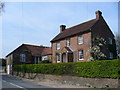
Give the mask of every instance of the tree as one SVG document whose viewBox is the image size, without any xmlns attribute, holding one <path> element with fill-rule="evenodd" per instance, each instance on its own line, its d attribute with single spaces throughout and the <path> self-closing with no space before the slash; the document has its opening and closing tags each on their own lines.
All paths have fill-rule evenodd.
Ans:
<svg viewBox="0 0 120 90">
<path fill-rule="evenodd" d="M 106 56 L 102 51 L 101 49 L 106 46 L 106 43 L 105 39 L 99 36 L 95 37 L 92 39 L 92 47 L 91 45 L 90 50 L 87 51 L 91 54 L 90 60 L 92 61 L 99 60 L 106 57 Z"/>
<path fill-rule="evenodd" d="M 120 53 L 120 35 L 118 34 L 116 34 L 116 39 L 115 37 L 116 42 L 117 54 L 119 55 Z M 120 56 L 119 56 L 119 57 L 120 57 Z"/>
<path fill-rule="evenodd" d="M 6 59 L 2 58 L 0 58 L 0 65 L 5 66 L 6 66 Z"/>
<path fill-rule="evenodd" d="M 0 1 L 0 14 L 1 14 L 3 10 L 4 12 L 5 3 L 4 3 Z"/>
</svg>

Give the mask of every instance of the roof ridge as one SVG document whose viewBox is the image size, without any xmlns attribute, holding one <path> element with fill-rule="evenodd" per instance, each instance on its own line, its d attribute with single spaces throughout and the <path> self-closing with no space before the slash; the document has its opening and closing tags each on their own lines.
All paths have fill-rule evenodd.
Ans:
<svg viewBox="0 0 120 90">
<path fill-rule="evenodd" d="M 85 32 L 89 32 L 90 30 L 94 25 L 97 21 L 98 21 L 100 20 L 95 18 L 84 22 L 71 27 L 66 29 L 53 38 L 51 41 L 52 42 L 62 39 L 75 35 L 79 33 Z M 87 26 L 86 27 L 86 25 L 87 25 Z"/>
<path fill-rule="evenodd" d="M 72 28 L 76 27 L 82 24 L 84 24 L 91 21 L 96 20 L 97 21 L 96 17 L 95 19 L 92 19 L 81 23 L 73 26 L 65 29 L 65 30 L 63 31 L 68 30 Z"/>
<path fill-rule="evenodd" d="M 23 45 L 27 46 L 25 45 L 30 46 L 38 47 L 49 48 L 48 46 L 41 46 L 28 44 L 21 44 Z"/>
</svg>

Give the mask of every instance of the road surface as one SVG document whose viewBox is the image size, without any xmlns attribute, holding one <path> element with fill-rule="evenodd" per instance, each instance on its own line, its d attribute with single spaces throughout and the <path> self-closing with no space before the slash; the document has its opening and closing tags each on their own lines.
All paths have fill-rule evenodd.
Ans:
<svg viewBox="0 0 120 90">
<path fill-rule="evenodd" d="M 25 80 L 11 76 L 10 76 L 6 74 L 1 74 L 2 76 L 2 86 L 3 90 L 5 88 L 15 88 L 23 90 L 28 90 L 28 88 L 51 88 L 46 86 L 40 85 L 37 84 L 37 83 L 25 81 Z"/>
</svg>

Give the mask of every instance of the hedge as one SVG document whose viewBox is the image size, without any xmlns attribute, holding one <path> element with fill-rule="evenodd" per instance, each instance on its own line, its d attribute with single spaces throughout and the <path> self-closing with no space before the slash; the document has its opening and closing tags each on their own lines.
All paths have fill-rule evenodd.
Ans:
<svg viewBox="0 0 120 90">
<path fill-rule="evenodd" d="M 68 75 L 73 76 L 86 77 L 90 77 L 105 78 L 120 78 L 119 71 L 120 73 L 120 68 L 119 66 L 120 62 L 120 58 L 119 60 L 117 59 L 113 59 L 115 60 L 109 60 L 95 61 L 83 62 L 79 62 L 63 63 L 47 64 L 26 64 L 18 65 L 14 65 L 13 70 L 14 71 L 28 73 L 36 73 L 45 74 L 60 75 Z"/>
</svg>

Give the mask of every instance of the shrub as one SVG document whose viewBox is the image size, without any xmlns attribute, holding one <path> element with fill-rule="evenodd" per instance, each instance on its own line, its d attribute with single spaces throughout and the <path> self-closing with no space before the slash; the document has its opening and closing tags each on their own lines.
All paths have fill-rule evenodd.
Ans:
<svg viewBox="0 0 120 90">
<path fill-rule="evenodd" d="M 49 60 L 44 60 L 40 62 L 40 64 L 51 63 Z"/>
<path fill-rule="evenodd" d="M 103 60 L 101 61 L 97 61 L 81 62 L 76 62 L 66 63 L 62 63 L 46 64 L 33 64 L 15 65 L 14 67 L 14 71 L 22 72 L 33 73 L 49 74 L 58 75 L 68 75 L 72 76 L 87 77 L 91 77 L 106 78 L 120 78 L 120 75 L 117 73 L 120 72 L 119 62 L 120 60 Z"/>
</svg>

